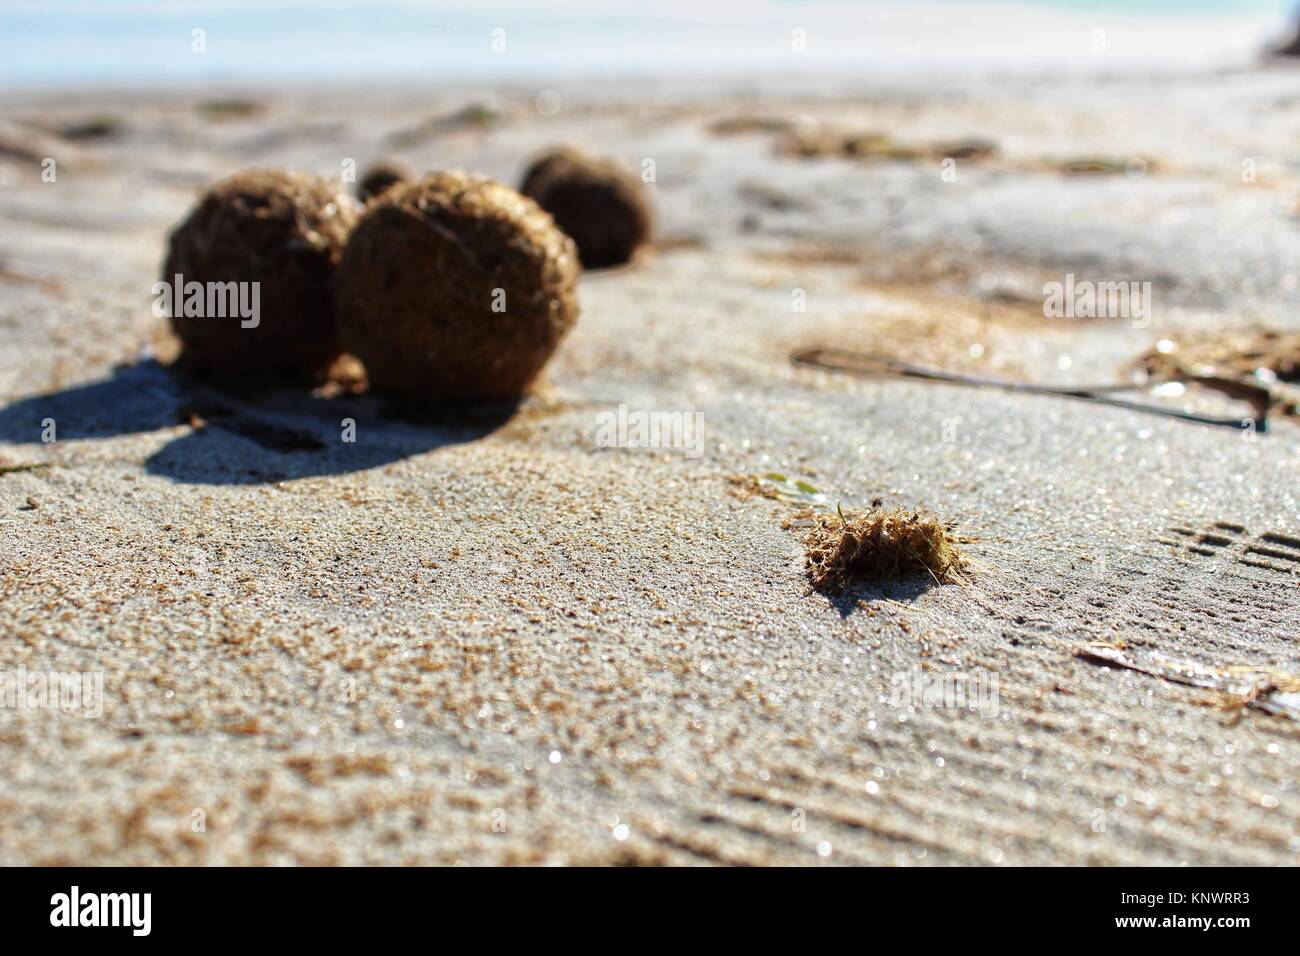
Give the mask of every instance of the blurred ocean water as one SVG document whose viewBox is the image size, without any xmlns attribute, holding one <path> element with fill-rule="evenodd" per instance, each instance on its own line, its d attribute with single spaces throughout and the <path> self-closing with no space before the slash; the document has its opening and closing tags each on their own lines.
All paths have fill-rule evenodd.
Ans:
<svg viewBox="0 0 1300 956">
<path fill-rule="evenodd" d="M 9 0 L 0 7 L 0 85 L 13 86 L 192 84 L 446 77 L 485 80 L 557 75 L 835 74 L 850 75 L 975 71 L 1123 70 L 1155 71 L 1242 63 L 1287 32 L 1295 0 L 712 0 L 514 0 L 487 2 L 432 0 L 288 0 Z"/>
</svg>

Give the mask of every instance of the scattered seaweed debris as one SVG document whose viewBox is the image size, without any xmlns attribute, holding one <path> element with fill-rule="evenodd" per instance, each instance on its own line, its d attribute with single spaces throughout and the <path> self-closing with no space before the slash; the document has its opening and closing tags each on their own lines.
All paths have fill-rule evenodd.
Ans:
<svg viewBox="0 0 1300 956">
<path fill-rule="evenodd" d="M 1300 677 L 1276 670 L 1235 665 L 1210 667 L 1192 662 L 1180 662 L 1153 655 L 1141 660 L 1117 643 L 1094 642 L 1074 648 L 1074 657 L 1089 663 L 1112 668 L 1129 670 L 1178 684 L 1212 691 L 1217 696 L 1205 702 L 1222 709 L 1239 712 L 1247 708 L 1300 720 Z"/>
<path fill-rule="evenodd" d="M 14 465 L 0 465 L 0 476 L 11 474 L 28 472 L 51 467 L 50 463 L 45 462 L 39 463 L 26 463 Z"/>
<path fill-rule="evenodd" d="M 951 524 L 925 512 L 869 510 L 848 516 L 837 507 L 836 513 L 811 513 L 812 527 L 804 539 L 807 556 L 807 571 L 814 588 L 837 594 L 856 581 L 885 581 L 926 573 L 938 584 L 958 582 L 967 564 L 959 549 Z"/>
<path fill-rule="evenodd" d="M 1067 176 L 1122 175 L 1138 178 L 1163 169 L 1162 165 L 1142 157 L 1082 156 L 1062 160 L 1006 158 L 995 140 L 976 136 L 951 140 L 929 141 L 902 141 L 880 131 L 836 128 L 806 117 L 797 121 L 755 117 L 736 117 L 717 121 L 709 129 L 716 135 L 728 136 L 743 133 L 765 133 L 775 137 L 775 151 L 778 156 L 797 159 L 841 159 L 870 162 L 890 161 L 911 163 L 938 162 L 950 159 L 976 163 L 999 162 L 1007 168 L 1036 172 L 1056 172 Z"/>
<path fill-rule="evenodd" d="M 66 140 L 77 141 L 107 139 L 119 135 L 123 130 L 123 124 L 117 117 L 109 116 L 93 116 L 70 122 L 57 129 L 57 135 Z"/>
<path fill-rule="evenodd" d="M 709 133 L 721 137 L 749 134 L 790 134 L 795 132 L 802 126 L 816 126 L 815 120 L 746 114 L 719 118 L 708 126 Z"/>
<path fill-rule="evenodd" d="M 1260 434 L 1267 431 L 1270 410 L 1276 407 L 1285 411 L 1288 405 L 1279 404 L 1278 389 L 1263 384 L 1180 372 L 1168 378 L 1151 378 L 1139 384 L 1124 382 L 1066 387 L 1057 387 L 1010 380 L 964 375 L 912 364 L 885 356 L 832 347 L 814 346 L 798 349 L 791 354 L 791 364 L 849 374 L 865 378 L 901 378 L 973 387 L 994 388 L 1012 392 L 1063 397 L 1201 424 L 1242 431 L 1253 426 Z M 1251 411 L 1249 418 L 1238 415 L 1223 417 L 1208 416 L 1165 405 L 1116 398 L 1117 393 L 1138 391 L 1175 383 L 1209 386 L 1246 403 Z"/>
<path fill-rule="evenodd" d="M 1144 366 L 1156 371 L 1170 371 L 1185 368 L 1195 374 L 1234 373 L 1300 383 L 1300 332 L 1263 328 L 1252 328 L 1164 343 L 1144 358 Z"/>
<path fill-rule="evenodd" d="M 927 143 L 902 143 L 885 134 L 871 131 L 842 131 L 823 129 L 813 124 L 790 133 L 779 140 L 776 147 L 778 155 L 796 158 L 838 158 L 873 161 L 889 160 L 906 162 L 937 161 L 950 158 L 971 161 L 980 161 L 994 158 L 998 153 L 998 144 L 986 139 L 973 139 Z"/>
<path fill-rule="evenodd" d="M 59 144 L 48 132 L 38 129 L 0 121 L 0 159 L 7 159 L 38 164 L 47 156 L 56 155 L 65 155 L 56 152 L 59 148 Z M 61 158 L 59 166 L 65 165 Z"/>
<path fill-rule="evenodd" d="M 1126 175 L 1139 178 L 1154 170 L 1154 163 L 1138 157 L 1126 159 L 1111 157 L 1090 156 L 1067 160 L 1060 164 L 1059 172 L 1071 176 L 1108 175 Z"/>
<path fill-rule="evenodd" d="M 449 114 L 429 118 L 413 126 L 391 133 L 387 139 L 394 148 L 406 148 L 418 146 L 437 136 L 467 130 L 483 131 L 500 124 L 506 118 L 503 109 L 491 98 L 471 102 Z"/>
<path fill-rule="evenodd" d="M 772 472 L 760 475 L 741 475 L 733 476 L 728 479 L 733 486 L 732 495 L 744 499 L 760 497 L 809 505 L 829 505 L 829 499 L 813 485 L 806 481 L 797 478 L 793 479 L 781 473 Z"/>
<path fill-rule="evenodd" d="M 219 98 L 198 102 L 194 108 L 198 114 L 207 120 L 216 121 L 239 119 L 255 116 L 266 111 L 266 105 L 256 100 L 240 98 Z"/>
<path fill-rule="evenodd" d="M 1163 339 L 1136 360 L 1133 368 L 1154 381 L 1184 380 L 1236 398 L 1243 397 L 1259 406 L 1265 417 L 1270 410 L 1289 417 L 1300 417 L 1300 333 L 1264 328 L 1248 328 L 1219 334 L 1195 336 L 1179 341 Z"/>
</svg>

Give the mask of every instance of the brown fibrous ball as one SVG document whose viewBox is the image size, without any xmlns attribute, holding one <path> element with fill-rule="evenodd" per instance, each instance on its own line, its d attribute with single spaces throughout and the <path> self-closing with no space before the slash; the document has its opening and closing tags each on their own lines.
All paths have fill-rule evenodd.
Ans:
<svg viewBox="0 0 1300 956">
<path fill-rule="evenodd" d="M 372 390 L 416 402 L 470 403 L 514 400 L 525 394 L 578 316 L 577 284 L 581 269 L 574 244 L 535 203 L 497 181 L 459 171 L 443 171 L 392 188 L 373 200 L 349 240 L 335 280 L 339 319 L 345 348 L 364 363 Z"/>
<path fill-rule="evenodd" d="M 553 216 L 557 225 L 576 241 L 584 267 L 598 268 L 623 264 L 631 260 L 637 249 L 649 239 L 653 226 L 653 213 L 642 182 L 631 170 L 611 160 L 589 156 L 571 147 L 560 147 L 537 158 L 528 168 L 521 183 L 521 192 L 533 199 Z"/>
<path fill-rule="evenodd" d="M 414 178 L 414 172 L 410 166 L 399 160 L 390 159 L 377 162 L 368 167 L 357 185 L 357 198 L 363 202 L 368 202 L 388 189 L 397 184 Z"/>
<path fill-rule="evenodd" d="M 302 383 L 319 380 L 341 351 L 334 315 L 333 276 L 349 232 L 360 215 L 361 206 L 332 182 L 303 172 L 252 170 L 238 173 L 214 184 L 170 235 L 161 281 L 172 285 L 180 275 L 184 284 L 257 283 L 258 314 L 251 328 L 240 315 L 185 315 L 181 302 L 173 301 L 171 325 L 181 342 L 180 365 L 193 375 L 228 382 Z M 252 302 L 251 287 L 246 287 L 245 302 Z"/>
</svg>

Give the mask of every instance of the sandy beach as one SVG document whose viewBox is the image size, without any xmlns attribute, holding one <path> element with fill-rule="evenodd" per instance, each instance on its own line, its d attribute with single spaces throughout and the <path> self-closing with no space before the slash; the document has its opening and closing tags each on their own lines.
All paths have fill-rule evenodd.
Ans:
<svg viewBox="0 0 1300 956">
<path fill-rule="evenodd" d="M 0 671 L 102 674 L 102 714 L 0 708 L 0 864 L 1294 864 L 1300 851 L 1300 423 L 1278 410 L 1263 429 L 1232 430 L 1083 400 L 810 368 L 790 361 L 801 348 L 850 349 L 960 374 L 1063 387 L 1131 380 L 1133 364 L 1160 344 L 1258 326 L 1295 332 L 1300 251 L 1294 69 L 1258 68 L 1093 81 L 990 76 L 976 83 L 743 81 L 533 85 L 26 92 L 0 108 Z M 167 324 L 150 310 L 168 232 L 212 180 L 246 167 L 285 167 L 337 178 L 389 155 L 423 169 L 463 167 L 515 185 L 530 156 L 563 141 L 652 170 L 657 237 L 632 265 L 582 275 L 581 315 L 534 396 L 512 415 L 404 419 L 370 394 L 283 390 L 256 398 L 223 396 L 170 374 Z M 820 594 L 805 575 L 798 502 L 774 490 L 771 473 L 809 484 L 822 506 L 926 508 L 954 521 L 972 568 L 959 586 L 913 579 Z M 1044 285 L 1070 280 L 1151 283 L 1142 316 L 1046 318 Z M 597 433 L 618 409 L 699 416 L 698 448 L 607 447 Z M 1223 394 L 1170 389 L 1129 399 L 1230 418 L 1253 414 Z M 978 687 L 981 707 L 934 704 L 924 689 Z"/>
</svg>

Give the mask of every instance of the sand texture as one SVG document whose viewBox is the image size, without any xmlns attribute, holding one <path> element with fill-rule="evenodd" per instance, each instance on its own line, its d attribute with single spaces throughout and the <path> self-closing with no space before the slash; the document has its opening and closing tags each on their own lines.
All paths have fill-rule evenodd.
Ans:
<svg viewBox="0 0 1300 956">
<path fill-rule="evenodd" d="M 1300 854 L 1300 727 L 1284 693 L 1300 662 L 1300 426 L 1280 420 L 1256 436 L 1062 398 L 846 375 L 792 365 L 791 351 L 815 345 L 879 352 L 951 370 L 1059 385 L 1111 381 L 1158 340 L 1258 323 L 1295 330 L 1300 238 L 1293 73 L 1262 71 L 1177 79 L 821 89 L 694 84 L 561 87 L 563 109 L 540 116 L 534 88 L 499 87 L 492 109 L 472 109 L 477 91 L 446 89 L 238 93 L 38 94 L 4 98 L 0 126 L 0 466 L 46 465 L 0 473 L 0 670 L 102 672 L 105 702 L 99 719 L 32 708 L 0 708 L 0 863 L 199 864 L 1282 864 Z M 655 172 L 658 239 L 632 266 L 583 275 L 580 319 L 548 368 L 543 388 L 513 416 L 404 421 L 373 397 L 291 391 L 238 400 L 188 385 L 161 366 L 170 345 L 149 306 L 168 231 L 210 181 L 244 167 L 285 167 L 331 176 L 391 154 L 419 168 L 462 167 L 515 183 L 530 156 L 565 141 Z M 954 522 L 970 565 L 964 585 L 914 579 L 826 596 L 808 587 L 796 502 L 757 494 L 742 478 L 775 471 L 811 483 L 832 508 L 926 508 Z M 1045 320 L 1042 286 L 1065 275 L 1151 282 L 1156 307 L 1149 327 L 1121 319 Z M 703 452 L 600 447 L 598 416 L 619 408 L 702 415 Z M 897 695 L 917 672 L 997 681 L 997 712 L 935 706 Z M 899 148 L 799 157 L 810 130 L 886 135 Z M 1193 667 L 1249 677 L 1258 697 L 1167 678 Z M 66 127 L 94 116 L 114 120 L 105 136 L 65 138 Z M 956 182 L 941 178 L 941 157 L 958 154 Z M 57 182 L 40 181 L 43 157 L 57 158 Z M 356 443 L 340 441 L 342 419 L 356 420 Z M 953 144 L 992 141 L 992 156 Z"/>
</svg>

